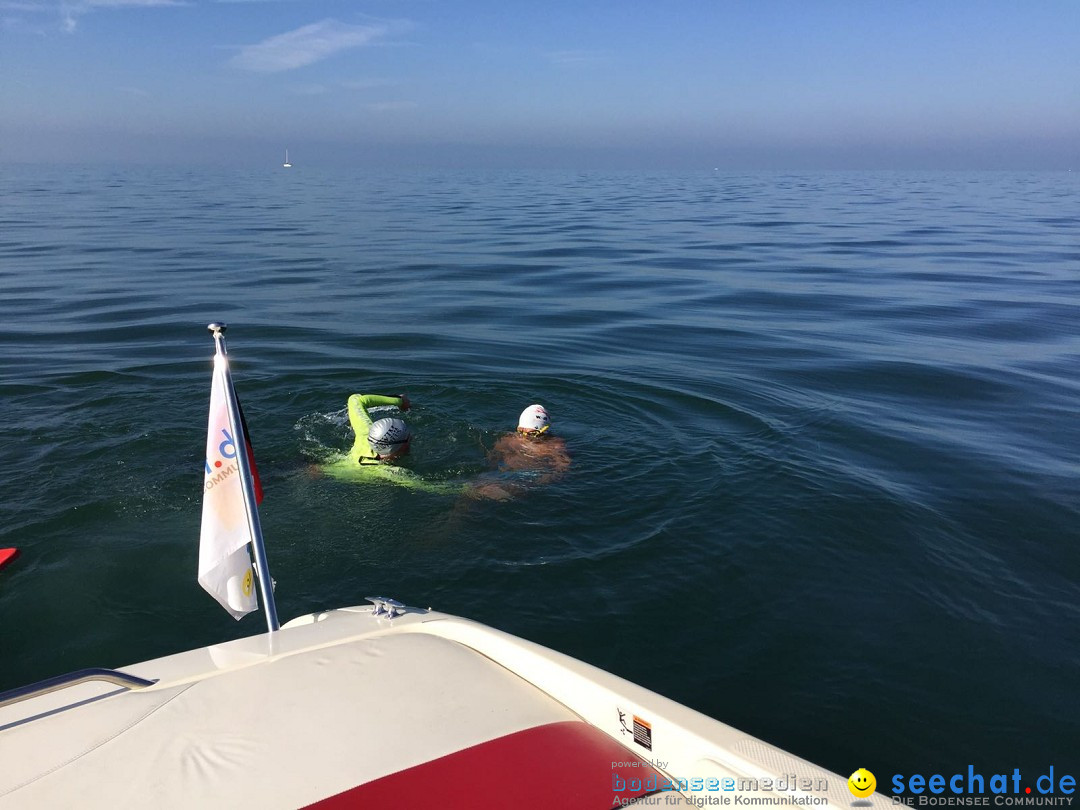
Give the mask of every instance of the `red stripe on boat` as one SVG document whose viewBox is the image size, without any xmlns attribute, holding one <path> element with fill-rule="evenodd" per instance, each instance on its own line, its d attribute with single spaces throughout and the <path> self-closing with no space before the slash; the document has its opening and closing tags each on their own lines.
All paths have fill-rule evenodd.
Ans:
<svg viewBox="0 0 1080 810">
<path fill-rule="evenodd" d="M 666 779 L 647 763 L 596 728 L 580 721 L 567 721 L 532 728 L 489 741 L 369 782 L 308 806 L 320 810 L 435 808 L 442 810 L 477 810 L 485 808 L 512 808 L 516 810 L 566 808 L 607 808 L 657 791 Z"/>
</svg>

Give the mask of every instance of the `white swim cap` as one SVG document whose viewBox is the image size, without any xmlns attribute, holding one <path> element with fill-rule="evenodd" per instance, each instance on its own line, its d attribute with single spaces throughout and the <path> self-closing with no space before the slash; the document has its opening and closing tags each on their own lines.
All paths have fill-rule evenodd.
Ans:
<svg viewBox="0 0 1080 810">
<path fill-rule="evenodd" d="M 544 432 L 550 425 L 550 421 L 546 410 L 542 405 L 534 404 L 525 409 L 520 415 L 518 425 L 518 430 L 530 432 Z"/>
<path fill-rule="evenodd" d="M 401 450 L 411 437 L 408 427 L 404 421 L 398 418 L 382 418 L 372 423 L 369 429 L 368 439 L 372 450 L 377 454 L 384 457 L 393 455 Z"/>
</svg>

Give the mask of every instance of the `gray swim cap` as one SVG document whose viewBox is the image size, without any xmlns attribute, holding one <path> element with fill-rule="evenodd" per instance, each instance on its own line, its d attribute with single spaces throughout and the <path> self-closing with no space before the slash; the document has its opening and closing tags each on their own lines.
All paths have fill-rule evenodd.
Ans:
<svg viewBox="0 0 1080 810">
<path fill-rule="evenodd" d="M 372 423 L 368 436 L 370 446 L 373 451 L 380 456 L 390 456 L 400 451 L 405 443 L 410 439 L 411 434 L 405 422 L 398 418 L 382 418 Z"/>
</svg>

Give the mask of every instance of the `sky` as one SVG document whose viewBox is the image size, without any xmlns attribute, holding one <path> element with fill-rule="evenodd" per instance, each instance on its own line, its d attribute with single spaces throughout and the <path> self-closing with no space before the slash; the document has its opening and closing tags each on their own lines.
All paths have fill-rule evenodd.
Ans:
<svg viewBox="0 0 1080 810">
<path fill-rule="evenodd" d="M 245 165 L 280 163 L 287 147 L 293 165 L 612 168 L 645 169 L 1080 169 L 1080 0 L 935 0 L 757 0 L 571 0 L 457 0 L 0 0 L 0 162 L 110 162 Z"/>
</svg>

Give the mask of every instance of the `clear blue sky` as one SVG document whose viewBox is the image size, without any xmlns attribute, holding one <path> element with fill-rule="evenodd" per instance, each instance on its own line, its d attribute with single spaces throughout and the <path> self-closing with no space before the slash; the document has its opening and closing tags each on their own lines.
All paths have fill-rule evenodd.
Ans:
<svg viewBox="0 0 1080 810">
<path fill-rule="evenodd" d="M 899 0 L 694 2 L 460 0 L 243 0 L 0 0 L 0 160 L 277 163 L 287 146 L 294 164 L 506 165 L 616 168 L 1080 168 L 1080 0 L 985 2 Z"/>
</svg>

